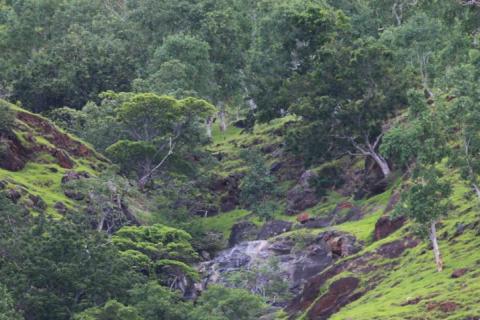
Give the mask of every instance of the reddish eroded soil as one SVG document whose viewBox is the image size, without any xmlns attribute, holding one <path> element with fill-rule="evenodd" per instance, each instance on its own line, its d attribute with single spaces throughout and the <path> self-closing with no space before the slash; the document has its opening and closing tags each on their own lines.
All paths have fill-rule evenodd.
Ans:
<svg viewBox="0 0 480 320">
<path fill-rule="evenodd" d="M 84 144 L 79 141 L 73 139 L 68 135 L 60 131 L 53 125 L 48 121 L 40 117 L 30 113 L 24 112 L 17 112 L 17 118 L 25 123 L 34 129 L 47 140 L 58 148 L 66 150 L 70 155 L 78 157 L 90 157 L 96 154 L 95 152 Z"/>
<path fill-rule="evenodd" d="M 98 155 L 90 148 L 81 142 L 74 139 L 59 130 L 52 124 L 48 121 L 36 115 L 20 111 L 17 114 L 17 118 L 27 126 L 21 126 L 20 131 L 25 130 L 27 135 L 25 135 L 26 143 L 24 143 L 14 134 L 1 134 L 0 139 L 4 147 L 0 156 L 0 168 L 12 171 L 19 171 L 23 169 L 28 161 L 33 159 L 34 155 L 37 155 L 43 152 L 51 155 L 62 168 L 71 169 L 74 167 L 75 163 L 72 157 L 85 158 L 94 158 L 101 161 L 107 161 Z M 41 144 L 37 142 L 34 136 L 41 136 L 52 144 L 50 145 Z"/>
</svg>

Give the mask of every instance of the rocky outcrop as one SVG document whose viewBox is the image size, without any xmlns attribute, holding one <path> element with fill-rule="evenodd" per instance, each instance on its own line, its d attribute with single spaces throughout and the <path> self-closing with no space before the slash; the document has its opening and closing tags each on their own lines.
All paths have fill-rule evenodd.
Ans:
<svg viewBox="0 0 480 320">
<path fill-rule="evenodd" d="M 235 209 L 240 203 L 239 195 L 240 191 L 239 187 L 240 185 L 240 181 L 243 175 L 239 174 L 234 174 L 224 178 L 218 179 L 212 183 L 210 187 L 211 191 L 217 194 L 221 194 L 220 199 L 220 212 L 227 212 Z"/>
<path fill-rule="evenodd" d="M 82 192 L 70 184 L 72 183 L 72 182 L 84 179 L 86 179 L 90 178 L 90 175 L 86 172 L 77 172 L 72 171 L 65 173 L 61 180 L 62 186 L 64 193 L 64 195 L 73 200 L 80 201 L 85 199 L 86 195 Z"/>
<path fill-rule="evenodd" d="M 248 221 L 244 221 L 234 224 L 232 227 L 228 243 L 230 248 L 240 243 L 245 241 L 254 240 L 257 236 L 258 231 L 258 227 L 254 223 Z"/>
<path fill-rule="evenodd" d="M 17 118 L 22 121 L 35 130 L 37 134 L 41 135 L 53 145 L 68 152 L 72 156 L 85 158 L 93 156 L 99 160 L 105 161 L 105 159 L 96 154 L 93 150 L 80 141 L 74 139 L 67 134 L 60 131 L 49 121 L 37 115 L 22 111 L 17 113 Z"/>
<path fill-rule="evenodd" d="M 353 295 L 354 291 L 358 288 L 360 281 L 358 278 L 352 277 L 346 277 L 335 281 L 330 285 L 327 292 L 320 297 L 308 312 L 307 317 L 310 319 L 326 319 L 345 305 L 359 298 L 359 295 Z"/>
<path fill-rule="evenodd" d="M 375 251 L 343 260 L 341 262 L 334 264 L 317 275 L 309 279 L 301 293 L 294 298 L 289 304 L 285 310 L 290 315 L 290 319 L 294 319 L 300 314 L 308 310 L 307 317 L 308 320 L 318 320 L 325 319 L 345 305 L 360 298 L 366 292 L 374 288 L 387 276 L 388 272 L 394 269 L 397 265 L 398 261 L 393 259 L 398 258 L 406 250 L 414 247 L 418 245 L 420 241 L 413 238 L 404 238 L 383 245 Z M 343 273 L 352 274 L 357 274 L 362 277 L 365 285 L 360 287 L 357 277 L 347 277 L 341 278 L 333 283 L 328 288 L 324 288 L 330 279 L 338 276 Z M 380 273 L 377 269 L 381 267 L 375 265 L 375 260 L 382 260 L 391 259 L 391 263 L 382 263 Z"/>
<path fill-rule="evenodd" d="M 279 220 L 275 220 L 265 223 L 259 232 L 257 238 L 257 240 L 265 240 L 281 234 L 290 231 L 292 227 L 293 223 L 291 222 Z"/>
<path fill-rule="evenodd" d="M 28 159 L 29 151 L 24 147 L 20 141 L 15 135 L 11 134 L 8 135 L 0 132 L 0 168 L 5 169 L 11 171 L 19 171 L 23 169 Z"/>
<path fill-rule="evenodd" d="M 399 229 L 403 226 L 407 218 L 403 217 L 394 217 L 394 218 L 387 216 L 383 216 L 375 223 L 374 239 L 377 241 L 385 238 Z"/>
<path fill-rule="evenodd" d="M 457 269 L 452 272 L 451 277 L 452 278 L 456 279 L 457 278 L 463 277 L 468 271 L 468 269 L 464 268 L 460 268 L 462 269 Z"/>
<path fill-rule="evenodd" d="M 2 147 L 0 151 L 0 168 L 12 171 L 19 171 L 23 169 L 28 161 L 35 161 L 39 163 L 47 163 L 51 161 L 37 155 L 47 154 L 54 158 L 59 166 L 66 169 L 72 169 L 75 165 L 73 158 L 89 158 L 105 162 L 109 161 L 96 153 L 86 145 L 80 141 L 73 138 L 67 134 L 62 132 L 49 121 L 37 115 L 24 111 L 16 111 L 17 120 L 15 124 L 16 133 L 0 133 L 0 140 Z"/>
<path fill-rule="evenodd" d="M 66 173 L 65 173 L 61 180 L 61 183 L 64 184 L 68 183 L 72 181 L 91 178 L 90 177 L 90 175 L 86 172 L 83 171 L 79 172 L 70 171 Z"/>
<path fill-rule="evenodd" d="M 287 214 L 292 215 L 314 206 L 320 201 L 318 197 L 315 189 L 312 185 L 312 180 L 316 178 L 317 174 L 310 170 L 303 172 L 296 186 L 291 189 L 287 194 L 287 205 L 286 210 Z"/>
<path fill-rule="evenodd" d="M 362 208 L 358 207 L 353 204 L 349 202 L 341 202 L 328 214 L 324 216 L 309 218 L 308 219 L 300 218 L 301 222 L 300 228 L 308 228 L 312 229 L 319 228 L 324 228 L 330 226 L 337 225 L 349 221 L 356 221 L 361 219 L 365 214 Z"/>
<path fill-rule="evenodd" d="M 303 286 L 311 278 L 332 265 L 338 258 L 350 255 L 360 250 L 355 237 L 345 233 L 334 231 L 329 231 L 301 241 L 290 235 L 280 236 L 273 239 L 242 242 L 227 250 L 222 251 L 212 260 L 201 264 L 199 268 L 204 277 L 203 286 L 214 283 L 220 283 L 228 286 L 233 284 L 229 280 L 234 273 L 250 272 L 255 279 L 246 284 L 247 289 L 262 292 L 263 288 L 276 279 L 288 286 L 287 290 L 294 294 L 298 294 Z M 281 303 L 281 299 L 277 298 L 275 303 Z"/>
</svg>

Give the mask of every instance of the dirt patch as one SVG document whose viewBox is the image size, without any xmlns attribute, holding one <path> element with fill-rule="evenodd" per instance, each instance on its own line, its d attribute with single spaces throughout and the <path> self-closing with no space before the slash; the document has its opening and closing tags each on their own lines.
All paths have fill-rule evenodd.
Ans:
<svg viewBox="0 0 480 320">
<path fill-rule="evenodd" d="M 429 311 L 438 310 L 444 313 L 451 313 L 455 311 L 460 307 L 457 303 L 450 301 L 446 301 L 442 302 L 430 302 L 427 306 L 427 310 Z"/>
<path fill-rule="evenodd" d="M 36 115 L 25 112 L 17 112 L 17 118 L 31 127 L 57 148 L 66 150 L 70 155 L 78 157 L 95 157 L 99 160 L 105 160 L 98 157 L 94 151 L 79 141 L 73 139 L 68 135 L 60 131 L 52 124 L 48 121 Z"/>
</svg>

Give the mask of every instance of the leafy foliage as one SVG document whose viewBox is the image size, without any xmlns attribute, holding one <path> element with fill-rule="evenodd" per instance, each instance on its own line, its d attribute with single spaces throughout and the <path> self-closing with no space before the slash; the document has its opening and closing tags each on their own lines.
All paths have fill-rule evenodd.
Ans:
<svg viewBox="0 0 480 320">
<path fill-rule="evenodd" d="M 127 288 L 141 279 L 131 271 L 116 249 L 104 235 L 93 231 L 75 216 L 73 220 L 66 219 L 58 221 L 40 215 L 36 218 L 32 218 L 22 210 L 8 203 L 9 199 L 1 198 L 2 204 L 0 211 L 3 221 L 9 221 L 1 225 L 1 234 L 0 241 L 2 249 L 0 268 L 0 280 L 8 288 L 26 318 L 41 319 L 64 319 L 76 311 L 104 302 L 113 297 L 125 297 Z"/>
<path fill-rule="evenodd" d="M 261 314 L 264 304 L 260 297 L 252 295 L 248 291 L 240 289 L 231 289 L 218 286 L 211 286 L 198 300 L 198 306 L 194 309 L 192 314 L 194 319 L 207 320 L 205 319 L 226 320 L 247 320 L 256 318 Z"/>
<path fill-rule="evenodd" d="M 7 102 L 0 100 L 0 132 L 8 132 L 12 129 L 14 122 L 15 118 L 15 114 Z"/>
<path fill-rule="evenodd" d="M 120 229 L 112 238 L 113 243 L 118 247 L 122 254 L 129 262 L 134 269 L 150 275 L 155 276 L 165 284 L 170 286 L 182 276 L 195 280 L 198 276 L 197 272 L 187 264 L 196 260 L 199 257 L 190 244 L 191 236 L 185 231 L 157 224 L 157 225 L 139 227 L 133 226 L 127 226 Z"/>
<path fill-rule="evenodd" d="M 276 179 L 274 175 L 272 175 L 264 160 L 257 151 L 245 152 L 242 155 L 249 167 L 249 169 L 242 181 L 241 188 L 241 198 L 244 206 L 255 210 L 261 218 L 268 220 L 272 218 L 274 214 L 279 208 L 275 201 L 276 192 Z"/>
</svg>

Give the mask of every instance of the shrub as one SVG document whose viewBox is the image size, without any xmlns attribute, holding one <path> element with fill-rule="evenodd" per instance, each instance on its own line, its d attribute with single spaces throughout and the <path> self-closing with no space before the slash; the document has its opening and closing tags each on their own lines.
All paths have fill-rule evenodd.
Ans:
<svg viewBox="0 0 480 320">
<path fill-rule="evenodd" d="M 7 132 L 11 131 L 12 128 L 15 120 L 15 114 L 8 103 L 4 101 L 0 100 L 0 132 Z"/>
</svg>

